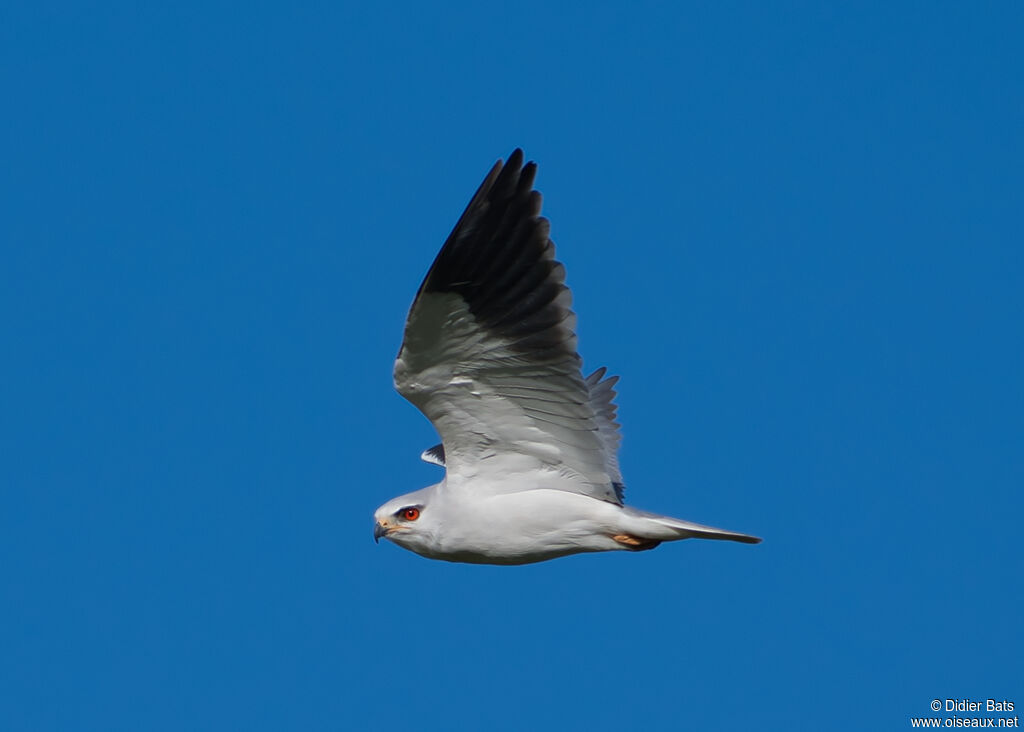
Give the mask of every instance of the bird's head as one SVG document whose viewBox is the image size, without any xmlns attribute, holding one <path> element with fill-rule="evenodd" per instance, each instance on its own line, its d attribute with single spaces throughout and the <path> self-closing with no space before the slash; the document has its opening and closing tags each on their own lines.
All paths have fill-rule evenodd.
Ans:
<svg viewBox="0 0 1024 732">
<path fill-rule="evenodd" d="M 429 507 L 430 489 L 425 489 L 391 499 L 375 511 L 374 539 L 386 538 L 399 545 L 419 553 L 426 549 L 432 540 L 435 522 Z"/>
</svg>

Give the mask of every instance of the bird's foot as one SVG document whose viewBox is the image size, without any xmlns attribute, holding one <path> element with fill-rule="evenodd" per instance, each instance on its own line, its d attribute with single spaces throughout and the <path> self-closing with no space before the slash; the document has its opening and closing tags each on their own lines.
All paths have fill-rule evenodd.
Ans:
<svg viewBox="0 0 1024 732">
<path fill-rule="evenodd" d="M 641 551 L 653 549 L 658 546 L 661 542 L 660 540 L 648 539 L 637 537 L 627 534 L 621 534 L 610 537 L 615 541 L 623 545 L 632 551 Z"/>
</svg>

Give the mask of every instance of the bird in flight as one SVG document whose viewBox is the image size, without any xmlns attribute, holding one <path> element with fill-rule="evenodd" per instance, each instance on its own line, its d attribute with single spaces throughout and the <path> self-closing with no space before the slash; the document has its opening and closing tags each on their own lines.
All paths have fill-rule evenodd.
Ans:
<svg viewBox="0 0 1024 732">
<path fill-rule="evenodd" d="M 537 166 L 516 149 L 504 164 L 499 160 L 484 179 L 428 271 L 407 316 L 404 339 L 394 365 L 395 388 L 431 421 L 443 441 L 420 456 L 445 468 L 445 478 L 437 484 L 390 500 L 375 511 L 374 540 L 383 537 L 426 558 L 481 564 L 519 565 L 585 552 L 652 549 L 665 541 L 698 538 L 758 543 L 760 538 L 644 511 L 623 504 L 624 485 L 616 456 L 620 441 L 614 401 L 616 377 L 606 377 L 604 367 L 583 377 L 563 264 L 556 262 L 547 219 L 540 216 L 541 194 L 533 189 Z"/>
</svg>

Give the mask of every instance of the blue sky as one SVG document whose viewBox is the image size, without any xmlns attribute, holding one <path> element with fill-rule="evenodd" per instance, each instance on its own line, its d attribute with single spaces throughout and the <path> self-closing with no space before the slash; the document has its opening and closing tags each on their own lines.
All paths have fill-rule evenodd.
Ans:
<svg viewBox="0 0 1024 732">
<path fill-rule="evenodd" d="M 12 4 L 0 13 L 3 265 L 0 405 L 0 727 L 12 730 L 326 730 L 901 729 L 936 697 L 1024 700 L 1021 670 L 1024 288 L 1020 217 L 1024 196 L 1023 14 L 1019 4 L 592 3 L 588 4 L 215 4 Z M 441 479 L 417 454 L 436 441 L 430 424 L 392 390 L 390 371 L 407 307 L 434 255 L 490 164 L 519 145 L 540 165 L 538 184 L 575 300 L 584 363 L 619 374 L 627 500 L 637 506 L 766 537 L 760 546 L 685 541 L 645 553 L 577 556 L 519 569 L 439 564 L 372 540 L 371 512 L 386 499 Z"/>
</svg>

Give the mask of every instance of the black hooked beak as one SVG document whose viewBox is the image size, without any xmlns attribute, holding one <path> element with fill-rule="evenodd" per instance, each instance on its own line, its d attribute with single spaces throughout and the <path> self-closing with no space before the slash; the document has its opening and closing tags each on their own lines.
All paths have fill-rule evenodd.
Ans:
<svg viewBox="0 0 1024 732">
<path fill-rule="evenodd" d="M 380 523 L 375 523 L 374 532 L 374 539 L 375 543 L 379 543 L 379 539 L 383 536 L 386 536 L 389 530 Z"/>
</svg>

